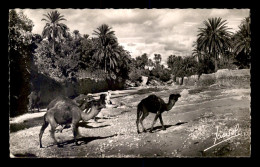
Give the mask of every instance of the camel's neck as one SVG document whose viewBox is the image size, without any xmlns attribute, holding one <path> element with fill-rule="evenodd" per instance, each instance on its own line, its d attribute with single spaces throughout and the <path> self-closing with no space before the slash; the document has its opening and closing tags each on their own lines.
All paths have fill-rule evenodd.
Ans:
<svg viewBox="0 0 260 167">
<path fill-rule="evenodd" d="M 173 106 L 174 106 L 176 101 L 175 100 L 171 100 L 169 99 L 168 103 L 166 105 L 166 111 L 167 111 L 171 110 Z"/>
<path fill-rule="evenodd" d="M 95 108 L 97 107 L 92 107 L 90 110 L 90 112 L 86 111 L 87 112 L 81 112 L 81 116 L 82 120 L 87 121 L 93 118 L 98 115 L 98 113 L 102 110 Z"/>
</svg>

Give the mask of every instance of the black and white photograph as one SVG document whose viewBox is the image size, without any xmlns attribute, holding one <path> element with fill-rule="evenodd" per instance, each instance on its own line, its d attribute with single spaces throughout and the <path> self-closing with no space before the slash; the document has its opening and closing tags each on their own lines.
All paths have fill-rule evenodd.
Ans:
<svg viewBox="0 0 260 167">
<path fill-rule="evenodd" d="M 154 8 L 148 9 L 136 8 L 130 9 L 122 8 L 116 9 L 112 8 L 96 9 L 86 8 L 82 9 L 64 8 L 14 8 L 8 10 L 8 22 L 9 130 L 9 158 L 176 158 L 251 157 L 251 16 L 249 8 L 232 9 L 224 8 Z"/>
</svg>

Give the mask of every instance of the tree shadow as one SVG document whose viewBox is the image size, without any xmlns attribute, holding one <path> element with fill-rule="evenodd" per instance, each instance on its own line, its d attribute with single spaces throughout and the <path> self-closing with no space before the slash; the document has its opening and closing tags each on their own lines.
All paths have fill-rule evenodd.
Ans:
<svg viewBox="0 0 260 167">
<path fill-rule="evenodd" d="M 39 117 L 33 118 L 32 119 L 26 120 L 20 123 L 9 123 L 10 125 L 10 133 L 15 132 L 22 130 L 32 128 L 30 127 L 41 126 L 43 123 L 43 116 Z"/>
<path fill-rule="evenodd" d="M 62 147 L 70 144 L 74 144 L 70 147 L 77 146 L 78 146 L 82 145 L 87 144 L 92 141 L 100 139 L 103 139 L 110 138 L 118 135 L 116 134 L 108 136 L 100 137 L 102 136 L 86 137 L 81 137 L 77 139 L 78 143 L 77 141 L 78 145 L 76 145 L 74 139 L 69 140 L 67 141 L 61 142 L 57 144 L 58 147 Z M 52 144 L 48 146 L 45 148 L 51 147 L 56 145 L 54 144 Z"/>
</svg>

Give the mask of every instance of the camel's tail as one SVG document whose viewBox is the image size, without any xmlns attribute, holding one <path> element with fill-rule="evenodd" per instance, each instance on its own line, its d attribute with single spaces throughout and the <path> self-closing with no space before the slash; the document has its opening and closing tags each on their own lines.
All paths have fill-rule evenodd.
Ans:
<svg viewBox="0 0 260 167">
<path fill-rule="evenodd" d="M 143 112 L 142 113 L 143 109 L 142 111 L 142 105 L 140 102 L 137 107 L 137 120 L 136 121 L 137 133 L 140 133 L 139 128 L 139 126 L 140 118 Z"/>
<path fill-rule="evenodd" d="M 142 114 L 142 105 L 139 103 L 137 107 L 137 119 L 138 121 L 141 116 Z"/>
</svg>

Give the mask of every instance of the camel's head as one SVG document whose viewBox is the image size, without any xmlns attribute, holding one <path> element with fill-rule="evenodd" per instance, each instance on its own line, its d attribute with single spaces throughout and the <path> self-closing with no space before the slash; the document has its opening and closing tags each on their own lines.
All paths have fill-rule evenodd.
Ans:
<svg viewBox="0 0 260 167">
<path fill-rule="evenodd" d="M 102 94 L 100 95 L 99 106 L 100 110 L 102 108 L 106 108 L 106 104 L 107 94 Z"/>
<path fill-rule="evenodd" d="M 100 99 L 102 103 L 106 103 L 105 102 L 107 98 L 107 94 L 100 94 Z"/>
<path fill-rule="evenodd" d="M 177 99 L 182 96 L 179 94 L 171 94 L 169 98 L 170 100 L 174 100 L 175 102 L 179 100 Z"/>
</svg>

